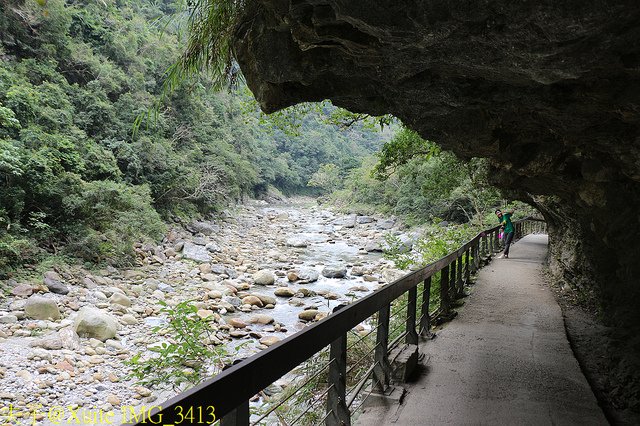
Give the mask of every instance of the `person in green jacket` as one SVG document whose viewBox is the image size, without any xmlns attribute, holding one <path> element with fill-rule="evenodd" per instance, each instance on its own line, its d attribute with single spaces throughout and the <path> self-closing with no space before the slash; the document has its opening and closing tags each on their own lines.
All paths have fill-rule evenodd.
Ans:
<svg viewBox="0 0 640 426">
<path fill-rule="evenodd" d="M 514 227 L 512 222 L 511 217 L 515 209 L 508 211 L 502 212 L 499 208 L 495 212 L 502 227 L 504 231 L 504 235 L 505 247 L 504 253 L 500 257 L 508 258 L 510 246 L 514 236 Z"/>
</svg>

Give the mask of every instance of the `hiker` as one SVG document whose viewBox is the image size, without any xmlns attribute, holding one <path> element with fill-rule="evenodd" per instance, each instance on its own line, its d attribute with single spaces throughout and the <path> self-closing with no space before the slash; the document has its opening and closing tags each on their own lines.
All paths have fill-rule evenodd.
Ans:
<svg viewBox="0 0 640 426">
<path fill-rule="evenodd" d="M 514 227 L 511 221 L 511 217 L 515 209 L 508 211 L 502 212 L 499 208 L 495 212 L 502 227 L 503 228 L 505 237 L 504 238 L 505 247 L 503 255 L 500 256 L 500 258 L 508 258 L 510 246 L 514 236 Z"/>
</svg>

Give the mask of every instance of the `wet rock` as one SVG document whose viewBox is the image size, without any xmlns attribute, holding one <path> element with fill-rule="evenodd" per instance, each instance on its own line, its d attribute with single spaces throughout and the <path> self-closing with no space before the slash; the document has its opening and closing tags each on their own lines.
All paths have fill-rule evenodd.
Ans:
<svg viewBox="0 0 640 426">
<path fill-rule="evenodd" d="M 256 285 L 270 285 L 274 284 L 275 280 L 273 273 L 269 270 L 263 269 L 253 274 L 253 279 Z"/>
<path fill-rule="evenodd" d="M 298 318 L 305 321 L 310 321 L 314 320 L 319 311 L 315 309 L 306 309 L 308 310 L 304 310 L 298 314 Z"/>
<path fill-rule="evenodd" d="M 89 307 L 84 307 L 79 311 L 74 324 L 74 330 L 80 337 L 88 337 L 103 341 L 115 337 L 117 329 L 117 322 L 115 318 L 105 312 L 95 308 Z"/>
<path fill-rule="evenodd" d="M 289 272 L 288 271 L 287 276 L 288 281 L 293 282 L 297 281 L 299 279 L 298 275 L 294 272 Z"/>
<path fill-rule="evenodd" d="M 279 297 L 291 297 L 295 294 L 294 290 L 288 287 L 278 287 L 274 292 L 275 295 Z"/>
<path fill-rule="evenodd" d="M 346 276 L 347 272 L 346 268 L 345 268 L 341 266 L 326 266 L 322 271 L 322 275 L 327 278 L 343 278 Z"/>
<path fill-rule="evenodd" d="M 184 242 L 184 245 L 182 249 L 182 254 L 184 258 L 192 260 L 198 262 L 211 262 L 211 257 L 208 251 L 205 247 L 186 241 L 188 242 Z"/>
<path fill-rule="evenodd" d="M 36 295 L 32 295 L 27 301 L 24 307 L 25 315 L 29 318 L 44 320 L 45 319 L 51 319 L 56 320 L 60 318 L 60 311 L 55 301 L 51 299 Z"/>
</svg>

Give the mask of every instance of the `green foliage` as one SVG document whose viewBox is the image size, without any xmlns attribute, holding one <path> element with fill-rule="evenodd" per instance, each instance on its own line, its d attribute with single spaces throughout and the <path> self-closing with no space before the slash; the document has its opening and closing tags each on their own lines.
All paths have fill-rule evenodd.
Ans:
<svg viewBox="0 0 640 426">
<path fill-rule="evenodd" d="M 384 257 L 394 262 L 395 266 L 400 269 L 405 269 L 421 267 L 425 266 L 447 255 L 451 252 L 457 249 L 476 235 L 481 229 L 465 224 L 442 227 L 444 226 L 434 225 L 428 226 L 416 241 L 412 250 L 407 250 L 406 245 L 396 236 L 388 234 L 385 237 L 387 247 L 384 253 Z"/>
<path fill-rule="evenodd" d="M 62 251 L 88 260 L 121 264 L 133 262 L 132 243 L 161 235 L 160 219 L 212 214 L 227 204 L 263 193 L 272 185 L 287 193 L 311 191 L 306 182 L 321 164 L 336 164 L 342 174 L 359 165 L 359 158 L 376 150 L 382 137 L 358 122 L 345 131 L 325 124 L 338 109 L 320 105 L 299 116 L 301 133 L 293 136 L 267 124 L 245 86 L 223 93 L 215 91 L 217 79 L 198 72 L 199 65 L 207 65 L 214 76 L 228 73 L 229 39 L 231 25 L 242 6 L 241 2 L 205 1 L 186 3 L 140 1 L 110 2 L 71 0 L 48 0 L 44 2 L 12 2 L 10 7 L 0 7 L 0 160 L 0 198 L 3 225 L 15 240 L 32 239 L 51 253 Z M 155 120 L 133 134 L 134 120 L 155 105 L 162 105 Z M 192 32 L 185 42 L 181 27 L 209 29 L 209 33 Z"/>
<path fill-rule="evenodd" d="M 308 186 L 316 187 L 327 193 L 337 190 L 342 181 L 339 169 L 335 164 L 322 164 L 312 176 L 308 183 Z"/>
<path fill-rule="evenodd" d="M 184 385 L 192 386 L 197 384 L 206 377 L 210 364 L 217 370 L 221 369 L 227 357 L 225 346 L 216 346 L 210 342 L 215 334 L 212 317 L 202 318 L 197 315 L 197 309 L 191 301 L 183 301 L 172 307 L 161 301 L 161 314 L 166 315 L 168 322 L 164 325 L 154 327 L 153 332 L 165 339 L 148 348 L 154 354 L 150 356 L 145 353 L 138 353 L 125 363 L 131 367 L 130 376 L 143 385 L 153 387 L 172 385 L 174 390 L 178 390 Z"/>
</svg>

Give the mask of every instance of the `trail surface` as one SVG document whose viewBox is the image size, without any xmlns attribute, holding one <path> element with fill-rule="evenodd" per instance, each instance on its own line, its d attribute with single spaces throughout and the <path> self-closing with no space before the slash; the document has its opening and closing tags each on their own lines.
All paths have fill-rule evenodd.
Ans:
<svg viewBox="0 0 640 426">
<path fill-rule="evenodd" d="M 547 235 L 528 235 L 512 247 L 510 259 L 496 259 L 480 271 L 477 280 L 458 317 L 438 332 L 437 339 L 421 344 L 421 352 L 426 354 L 426 366 L 413 383 L 405 384 L 407 394 L 402 405 L 368 408 L 358 420 L 359 425 L 387 424 L 410 425 L 436 425 L 503 424 L 604 425 L 608 424 L 571 350 L 565 334 L 561 311 L 552 294 L 545 284 L 541 271 L 547 248 Z"/>
</svg>

